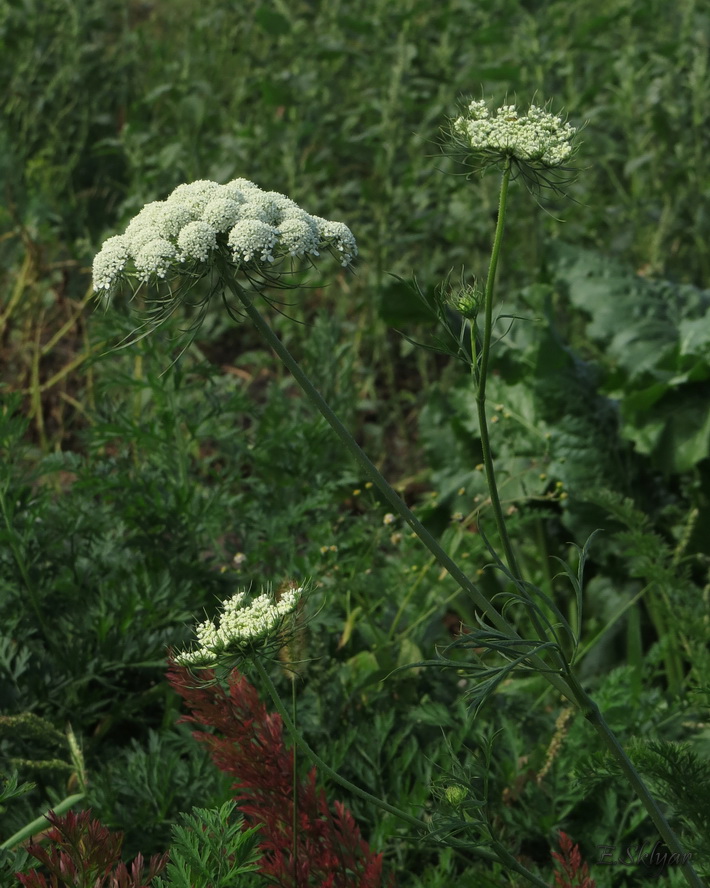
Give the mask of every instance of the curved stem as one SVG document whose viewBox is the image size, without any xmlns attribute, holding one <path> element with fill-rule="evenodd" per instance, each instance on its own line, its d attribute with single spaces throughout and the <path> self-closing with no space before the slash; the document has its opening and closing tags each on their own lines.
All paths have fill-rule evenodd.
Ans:
<svg viewBox="0 0 710 888">
<path fill-rule="evenodd" d="M 240 300 L 250 318 L 268 343 L 287 367 L 308 397 L 315 405 L 338 436 L 343 445 L 359 464 L 393 510 L 401 516 L 437 560 L 483 612 L 497 629 L 511 638 L 520 639 L 514 628 L 456 564 L 422 524 L 376 468 L 320 394 L 284 345 L 265 321 L 245 291 L 234 281 L 228 269 L 223 269 L 223 279 L 229 288 Z M 571 691 L 558 673 L 551 671 L 549 665 L 536 655 L 531 655 L 530 662 L 538 666 L 550 683 L 566 698 L 572 700 Z"/>
<path fill-rule="evenodd" d="M 507 530 L 498 492 L 490 443 L 486 413 L 486 386 L 492 335 L 492 313 L 495 278 L 504 230 L 507 199 L 511 170 L 509 161 L 502 175 L 497 222 L 485 290 L 483 335 L 480 357 L 476 362 L 476 325 L 471 323 L 471 339 L 478 419 L 486 478 L 496 525 L 511 575 L 522 584 L 523 578 Z M 679 840 L 665 818 L 661 809 L 605 719 L 596 703 L 584 690 L 571 669 L 563 664 L 565 678 L 573 693 L 573 700 L 593 726 L 640 800 L 667 846 L 683 860 L 685 855 Z M 688 883 L 696 888 L 701 888 L 702 884 L 689 861 L 684 861 L 682 868 Z M 531 619 L 541 639 L 547 638 L 536 611 L 531 609 Z"/>
<path fill-rule="evenodd" d="M 689 857 L 642 778 L 631 761 L 614 733 L 609 726 L 596 703 L 583 689 L 574 675 L 568 672 L 567 678 L 572 688 L 577 704 L 585 718 L 590 722 L 599 735 L 643 805 L 663 840 L 673 854 L 678 855 L 680 866 L 688 884 L 696 888 L 705 888 L 690 862 Z"/>
<path fill-rule="evenodd" d="M 290 717 L 267 670 L 266 670 L 259 657 L 254 657 L 253 662 L 272 699 L 274 704 L 294 743 L 313 763 L 319 770 L 353 794 L 389 813 L 418 830 L 427 829 L 426 823 L 373 795 L 349 781 L 332 768 L 314 751 L 297 730 Z M 498 853 L 479 847 L 456 841 L 448 842 L 454 846 L 464 850 L 468 853 L 490 862 L 502 862 L 540 888 L 548 888 L 544 882 L 526 869 L 506 850 L 501 847 Z"/>
<path fill-rule="evenodd" d="M 288 730 L 295 745 L 322 771 L 347 790 L 368 802 L 377 806 L 419 830 L 425 825 L 420 820 L 378 798 L 347 780 L 322 760 L 303 738 L 294 725 L 274 685 L 272 680 L 259 657 L 255 657 L 253 661 L 263 682 L 266 686 L 277 710 Z"/>
<path fill-rule="evenodd" d="M 405 504 L 365 454 L 255 307 L 248 294 L 234 280 L 229 269 L 224 264 L 221 268 L 223 281 L 240 301 L 249 317 L 338 436 L 340 440 L 393 509 L 404 519 L 438 561 L 484 613 L 495 627 L 513 639 L 519 638 L 517 632 L 461 570 Z M 528 659 L 563 696 L 576 704 L 598 732 L 606 747 L 629 781 L 664 840 L 673 853 L 684 855 L 681 845 L 660 809 L 595 703 L 584 690 L 569 669 L 565 669 L 564 678 L 549 667 L 541 657 L 532 654 Z M 324 772 L 350 791 L 413 825 L 421 826 L 420 821 L 376 798 L 343 778 L 318 757 L 296 732 L 268 675 L 257 659 L 256 664 L 270 691 L 279 712 L 297 744 Z M 681 868 L 691 888 L 705 888 L 690 863 L 686 861 Z M 492 860 L 498 859 L 493 853 L 475 849 L 478 854 Z M 502 218 L 496 228 L 502 233 Z M 523 871 L 528 879 L 533 875 Z M 486 284 L 491 287 L 492 299 L 492 280 Z"/>
</svg>

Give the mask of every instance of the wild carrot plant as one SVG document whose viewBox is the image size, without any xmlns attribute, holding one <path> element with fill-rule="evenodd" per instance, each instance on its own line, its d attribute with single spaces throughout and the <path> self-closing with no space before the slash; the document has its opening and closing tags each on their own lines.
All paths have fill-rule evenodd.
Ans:
<svg viewBox="0 0 710 888">
<path fill-rule="evenodd" d="M 535 104 L 522 114 L 512 103 L 491 112 L 484 101 L 473 101 L 452 124 L 452 134 L 476 172 L 496 171 L 501 175 L 498 208 L 489 266 L 483 285 L 465 288 L 452 299 L 463 320 L 455 326 L 442 299 L 437 311 L 448 340 L 447 352 L 468 365 L 476 404 L 485 475 L 496 530 L 497 546 L 485 538 L 503 586 L 496 596 L 487 595 L 453 559 L 382 476 L 269 325 L 258 307 L 259 297 L 274 305 L 273 290 L 288 289 L 303 260 L 312 262 L 327 249 L 347 268 L 358 254 L 356 242 L 348 226 L 310 215 L 282 194 L 266 191 L 242 178 L 223 185 L 203 180 L 177 187 L 166 200 L 147 204 L 122 233 L 107 240 L 94 262 L 94 287 L 107 298 L 122 283 L 132 281 L 146 308 L 141 335 L 146 335 L 188 300 L 198 307 L 192 330 L 201 324 L 213 296 L 219 293 L 230 317 L 248 317 L 320 412 L 394 515 L 398 515 L 475 605 L 480 626 L 461 635 L 437 657 L 409 665 L 454 669 L 473 683 L 469 695 L 476 711 L 513 674 L 541 674 L 553 689 L 581 713 L 600 738 L 619 773 L 630 784 L 665 844 L 682 858 L 684 848 L 661 807 L 622 746 L 596 702 L 584 688 L 575 665 L 582 624 L 584 569 L 590 542 L 579 551 L 578 569 L 563 565 L 575 595 L 577 621 L 570 621 L 555 602 L 523 575 L 510 535 L 500 496 L 490 438 L 486 394 L 494 336 L 495 281 L 503 245 L 511 182 L 519 179 L 538 192 L 547 186 L 561 192 L 572 174 L 571 164 L 578 146 L 575 127 Z M 280 634 L 295 606 L 295 594 L 281 602 L 262 592 L 251 601 L 241 592 L 225 605 L 218 625 L 206 620 L 198 627 L 198 648 L 177 658 L 195 669 L 213 667 L 224 677 L 236 666 L 255 669 L 297 746 L 329 777 L 425 836 L 431 829 L 422 815 L 402 810 L 345 779 L 321 759 L 295 728 L 264 663 L 264 656 L 280 646 Z M 489 829 L 480 837 L 468 835 L 464 820 L 446 838 L 455 851 L 500 864 L 536 885 L 544 885 L 540 877 L 523 865 Z M 690 860 L 681 866 L 687 883 L 697 888 L 702 884 Z M 281 757 L 280 786 L 286 778 L 288 759 Z M 462 662 L 462 650 L 472 657 Z"/>
</svg>

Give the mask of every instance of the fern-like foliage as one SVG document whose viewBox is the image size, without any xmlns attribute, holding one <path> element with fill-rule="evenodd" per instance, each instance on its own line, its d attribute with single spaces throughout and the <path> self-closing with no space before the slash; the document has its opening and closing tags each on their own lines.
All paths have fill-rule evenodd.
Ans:
<svg viewBox="0 0 710 888">
<path fill-rule="evenodd" d="M 146 888 L 152 879 L 166 866 L 167 855 L 154 855 L 146 865 L 142 855 L 138 855 L 129 867 L 121 859 L 123 836 L 118 832 L 111 832 L 97 820 L 91 818 L 91 812 L 87 810 L 77 813 L 70 811 L 60 818 L 51 811 L 47 816 L 52 828 L 47 835 L 48 847 L 32 842 L 27 849 L 28 853 L 43 865 L 45 872 L 33 869 L 26 873 L 17 873 L 16 877 L 24 888 L 106 888 Z"/>
<path fill-rule="evenodd" d="M 657 784 L 661 795 L 671 804 L 676 814 L 685 824 L 685 843 L 695 862 L 710 864 L 710 855 L 708 851 L 707 838 L 710 834 L 710 761 L 702 758 L 686 743 L 677 743 L 660 740 L 653 740 L 634 748 L 634 759 L 640 770 Z"/>
<path fill-rule="evenodd" d="M 230 676 L 227 689 L 217 683 L 209 670 L 203 673 L 207 682 L 196 688 L 194 679 L 186 669 L 173 665 L 168 673 L 169 681 L 190 707 L 191 713 L 183 719 L 196 726 L 195 737 L 207 747 L 216 765 L 232 776 L 237 802 L 249 825 L 260 825 L 261 872 L 275 884 L 297 888 L 317 885 L 323 888 L 379 888 L 382 884 L 382 855 L 374 854 L 363 839 L 351 814 L 337 801 L 332 812 L 324 792 L 316 788 L 316 772 L 314 768 L 296 786 L 297 846 L 294 860 L 294 797 L 293 750 L 287 749 L 283 737 L 283 725 L 279 714 L 268 714 L 255 689 L 236 669 Z"/>
<path fill-rule="evenodd" d="M 659 533 L 645 514 L 632 501 L 607 488 L 585 491 L 585 500 L 602 508 L 616 523 L 613 538 L 624 558 L 628 573 L 643 582 L 646 590 L 643 600 L 661 643 L 669 689 L 680 694 L 683 680 L 707 696 L 709 691 L 710 652 L 707 645 L 708 620 L 707 611 L 707 588 L 702 592 L 694 581 L 692 568 L 702 563 L 701 559 L 685 553 L 697 516 L 697 510 L 691 510 L 679 523 L 677 516 L 668 515 L 664 523 L 665 534 Z M 675 540 L 669 538 L 668 529 L 674 523 L 680 524 Z"/>
<path fill-rule="evenodd" d="M 191 814 L 181 814 L 182 823 L 173 826 L 173 836 L 166 873 L 167 878 L 157 878 L 151 888 L 232 888 L 238 884 L 241 888 L 263 884 L 262 879 L 253 875 L 259 868 L 258 827 L 245 828 L 244 817 L 235 815 L 235 802 L 227 802 L 216 810 L 194 808 Z"/>
<path fill-rule="evenodd" d="M 566 833 L 560 831 L 559 837 L 561 853 L 552 852 L 553 859 L 560 865 L 560 869 L 555 871 L 555 888 L 596 888 L 596 882 L 590 877 L 588 864 L 582 860 L 579 848 Z"/>
</svg>

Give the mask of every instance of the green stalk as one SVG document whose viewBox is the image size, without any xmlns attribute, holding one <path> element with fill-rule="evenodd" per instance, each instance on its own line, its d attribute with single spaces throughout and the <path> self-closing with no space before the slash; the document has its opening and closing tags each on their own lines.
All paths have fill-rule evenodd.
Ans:
<svg viewBox="0 0 710 888">
<path fill-rule="evenodd" d="M 254 657 L 253 662 L 270 695 L 277 710 L 288 730 L 295 745 L 323 772 L 349 791 L 368 802 L 377 806 L 419 830 L 423 825 L 420 820 L 376 797 L 347 780 L 339 774 L 317 755 L 298 732 L 285 707 L 272 680 L 259 657 Z"/>
<path fill-rule="evenodd" d="M 40 832 L 46 829 L 50 825 L 45 813 L 25 826 L 0 845 L 0 850 L 6 850 L 11 849 Z M 79 802 L 84 799 L 84 792 L 70 795 L 51 809 L 58 816 L 63 814 Z"/>
<path fill-rule="evenodd" d="M 511 638 L 519 639 L 516 630 L 453 561 L 383 477 L 311 382 L 300 366 L 263 318 L 245 291 L 234 281 L 228 269 L 222 266 L 222 278 L 234 295 L 239 298 L 251 320 L 268 343 L 287 367 L 308 397 L 320 411 L 347 450 L 359 464 L 393 510 L 403 518 L 436 559 L 485 614 L 496 628 Z M 572 700 L 571 692 L 558 673 L 551 672 L 549 666 L 538 656 L 532 655 L 529 660 L 539 667 L 550 683 L 566 698 Z"/>
<path fill-rule="evenodd" d="M 349 781 L 332 768 L 314 751 L 297 730 L 286 709 L 271 678 L 259 657 L 253 657 L 253 662 L 272 699 L 275 706 L 294 743 L 312 762 L 320 771 L 326 774 L 335 782 L 356 796 L 396 817 L 419 831 L 427 829 L 427 824 L 398 808 L 373 795 Z M 547 888 L 545 883 L 527 870 L 508 852 L 502 849 L 504 853 L 500 855 L 484 848 L 474 847 L 462 842 L 450 842 L 455 847 L 464 848 L 468 853 L 491 862 L 500 863 L 503 856 L 505 864 L 540 888 Z"/>
<path fill-rule="evenodd" d="M 476 385 L 476 402 L 485 475 L 495 522 L 509 569 L 514 579 L 522 586 L 523 578 L 512 545 L 501 506 L 492 455 L 486 411 L 486 388 L 493 327 L 493 294 L 498 263 L 504 234 L 508 192 L 511 174 L 511 161 L 508 157 L 502 177 L 496 226 L 484 294 L 484 323 L 481 352 L 477 361 L 476 346 L 476 326 L 475 321 L 471 323 L 471 343 L 473 359 L 472 370 Z M 534 607 L 530 607 L 530 617 L 540 639 L 547 640 L 547 634 Z M 560 653 L 561 665 L 565 664 Z"/>
<path fill-rule="evenodd" d="M 476 363 L 476 328 L 474 323 L 471 324 L 471 336 L 472 352 L 474 356 L 473 368 L 476 380 L 476 400 L 484 468 L 495 522 L 509 568 L 514 578 L 518 580 L 522 579 L 504 519 L 496 481 L 485 408 L 486 400 L 486 386 L 492 336 L 493 293 L 497 268 L 504 232 L 508 190 L 511 172 L 509 159 L 502 176 L 499 200 L 498 215 L 485 289 L 484 304 L 484 324 L 480 359 Z"/>
<path fill-rule="evenodd" d="M 308 397 L 319 410 L 344 445 L 395 512 L 403 518 L 436 559 L 485 614 L 497 629 L 514 639 L 520 638 L 515 630 L 452 560 L 391 487 L 362 450 L 261 315 L 244 289 L 238 285 L 224 262 L 219 262 L 223 281 L 240 301 L 251 320 L 294 377 Z M 596 704 L 584 690 L 569 669 L 565 668 L 565 678 L 551 670 L 541 657 L 532 654 L 529 659 L 564 697 L 576 704 L 598 732 L 607 749 L 629 781 L 672 853 L 685 854 L 678 839 Z M 297 744 L 325 773 L 357 795 L 414 825 L 421 826 L 419 821 L 365 792 L 344 779 L 322 761 L 296 733 L 268 675 L 257 659 L 256 664 L 270 691 L 279 712 Z M 691 888 L 705 888 L 690 863 L 686 862 L 681 868 Z M 502 234 L 501 213 L 496 238 L 494 273 Z M 492 279 L 487 285 L 492 297 Z M 501 537 L 510 543 L 506 533 Z M 518 565 L 513 556 L 512 565 Z M 502 514 L 498 500 L 500 519 Z M 497 859 L 494 854 L 489 859 Z"/>
<path fill-rule="evenodd" d="M 475 324 L 471 323 L 471 342 L 474 359 L 473 368 L 477 388 L 476 399 L 485 471 L 496 525 L 510 571 L 514 578 L 522 583 L 523 579 L 513 550 L 500 503 L 491 450 L 485 406 L 485 393 L 492 335 L 493 290 L 504 230 L 511 167 L 509 159 L 504 170 L 500 189 L 498 215 L 484 296 L 484 326 L 480 359 L 476 362 L 476 335 Z M 679 840 L 665 818 L 659 806 L 603 716 L 597 704 L 583 689 L 570 667 L 566 666 L 563 671 L 573 693 L 573 700 L 598 733 L 610 754 L 614 758 L 671 852 L 684 857 L 684 852 Z M 689 884 L 695 888 L 703 887 L 690 862 L 686 862 L 681 868 Z M 531 618 L 541 639 L 547 637 L 535 611 L 531 609 Z"/>
<path fill-rule="evenodd" d="M 672 853 L 677 854 L 682 861 L 686 854 L 681 844 L 649 790 L 615 735 L 608 725 L 595 701 L 585 692 L 574 675 L 567 673 L 567 679 L 572 687 L 576 702 L 585 718 L 590 722 L 619 766 L 631 786 L 639 798 L 662 838 Z M 695 888 L 705 888 L 689 860 L 682 864 L 681 869 L 689 885 Z"/>
</svg>

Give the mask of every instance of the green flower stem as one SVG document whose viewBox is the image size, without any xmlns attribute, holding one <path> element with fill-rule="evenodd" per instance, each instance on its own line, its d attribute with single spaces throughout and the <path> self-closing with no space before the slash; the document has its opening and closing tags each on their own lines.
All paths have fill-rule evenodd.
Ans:
<svg viewBox="0 0 710 888">
<path fill-rule="evenodd" d="M 598 706 L 583 689 L 574 675 L 568 673 L 567 678 L 572 688 L 577 704 L 585 718 L 590 722 L 601 738 L 640 800 L 657 829 L 661 837 L 673 854 L 678 854 L 682 861 L 686 854 L 678 838 L 666 819 L 658 804 L 649 791 L 643 780 L 604 718 Z M 705 888 L 689 860 L 680 866 L 688 884 L 694 888 Z"/>
<path fill-rule="evenodd" d="M 354 794 L 368 802 L 374 804 L 419 830 L 424 824 L 418 819 L 372 795 L 344 778 L 322 760 L 303 738 L 297 730 L 286 709 L 270 676 L 258 656 L 252 660 L 272 699 L 277 710 L 288 730 L 295 745 L 321 770 L 342 786 Z"/>
<path fill-rule="evenodd" d="M 495 523 L 510 572 L 519 585 L 521 590 L 525 590 L 522 574 L 518 565 L 507 528 L 500 501 L 491 449 L 486 410 L 486 388 L 493 327 L 493 294 L 498 263 L 504 234 L 508 192 L 511 174 L 511 162 L 508 158 L 501 180 L 497 220 L 488 272 L 486 280 L 484 299 L 484 325 L 480 358 L 476 361 L 476 322 L 471 322 L 471 341 L 473 360 L 472 369 L 476 386 L 476 402 L 484 467 Z M 530 607 L 530 617 L 540 639 L 547 640 L 547 634 L 534 607 Z M 564 663 L 560 658 L 560 664 L 564 667 Z"/>
<path fill-rule="evenodd" d="M 222 279 L 236 297 L 240 300 L 253 323 L 333 429 L 350 454 L 354 457 L 391 507 L 404 519 L 436 559 L 500 631 L 512 638 L 519 637 L 513 628 L 452 560 L 401 499 L 357 444 L 280 340 L 263 318 L 245 290 L 239 286 L 226 265 L 221 265 Z M 605 745 L 635 790 L 659 832 L 673 853 L 683 854 L 681 845 L 665 819 L 657 803 L 651 795 L 595 703 L 569 671 L 565 671 L 565 680 L 535 654 L 528 658 L 563 696 L 578 706 L 600 735 Z M 379 800 L 345 780 L 319 758 L 293 730 L 294 742 L 326 773 L 349 790 L 410 823 L 422 826 L 419 821 Z M 291 731 L 292 724 L 279 699 L 268 676 L 257 660 L 257 666 L 265 679 L 284 722 Z M 682 866 L 689 884 L 695 888 L 704 888 L 689 862 Z"/>
<path fill-rule="evenodd" d="M 426 823 L 362 789 L 345 778 L 332 768 L 314 751 L 297 730 L 287 711 L 267 670 L 258 656 L 253 658 L 253 662 L 272 699 L 274 704 L 294 743 L 312 762 L 321 772 L 326 774 L 334 781 L 353 794 L 391 814 L 419 831 L 427 829 Z M 502 862 L 540 888 L 547 888 L 547 884 L 523 867 L 509 852 L 501 848 L 501 853 L 496 853 L 485 848 L 472 846 L 463 842 L 449 841 L 449 844 L 477 857 L 492 862 Z"/>
<path fill-rule="evenodd" d="M 501 183 L 497 221 L 484 295 L 484 324 L 480 359 L 476 363 L 476 324 L 471 324 L 472 349 L 474 356 L 473 365 L 476 383 L 476 400 L 484 467 L 495 522 L 508 566 L 514 578 L 518 580 L 522 579 L 502 511 L 496 480 L 485 408 L 486 400 L 486 386 L 492 334 L 493 293 L 497 268 L 504 232 L 508 190 L 511 173 L 510 160 L 503 171 Z"/>
<path fill-rule="evenodd" d="M 47 815 L 43 814 L 22 828 L 8 839 L 0 844 L 0 850 L 8 850 L 17 846 L 48 827 Z M 84 792 L 69 796 L 50 809 L 58 816 L 63 814 L 85 798 Z"/>
<path fill-rule="evenodd" d="M 223 280 L 229 288 L 240 300 L 250 318 L 267 342 L 287 367 L 308 397 L 318 409 L 336 433 L 344 446 L 361 466 L 366 474 L 395 512 L 403 518 L 436 559 L 485 614 L 497 629 L 511 638 L 520 638 L 514 628 L 462 571 L 421 523 L 389 484 L 362 450 L 287 349 L 263 318 L 246 291 L 235 282 L 228 268 L 221 267 Z M 566 698 L 572 700 L 571 692 L 559 674 L 550 671 L 549 666 L 539 657 L 532 655 L 529 660 L 541 669 L 552 685 Z"/>
<path fill-rule="evenodd" d="M 476 386 L 476 399 L 485 471 L 496 525 L 512 577 L 522 584 L 523 580 L 507 530 L 498 493 L 490 444 L 485 406 L 485 393 L 492 334 L 492 313 L 495 278 L 504 230 L 508 191 L 511 170 L 509 161 L 502 174 L 497 222 L 485 290 L 484 323 L 480 360 L 476 363 L 476 326 L 471 324 L 471 340 L 474 359 L 473 369 Z M 564 674 L 573 694 L 573 700 L 593 726 L 645 808 L 652 821 L 671 852 L 683 857 L 684 852 L 679 840 L 665 818 L 661 809 L 603 716 L 598 706 L 584 690 L 570 668 L 565 668 Z M 695 888 L 702 888 L 702 884 L 689 861 L 681 867 L 689 884 Z M 531 617 L 540 638 L 544 640 L 546 635 L 535 611 L 531 608 Z"/>
</svg>

